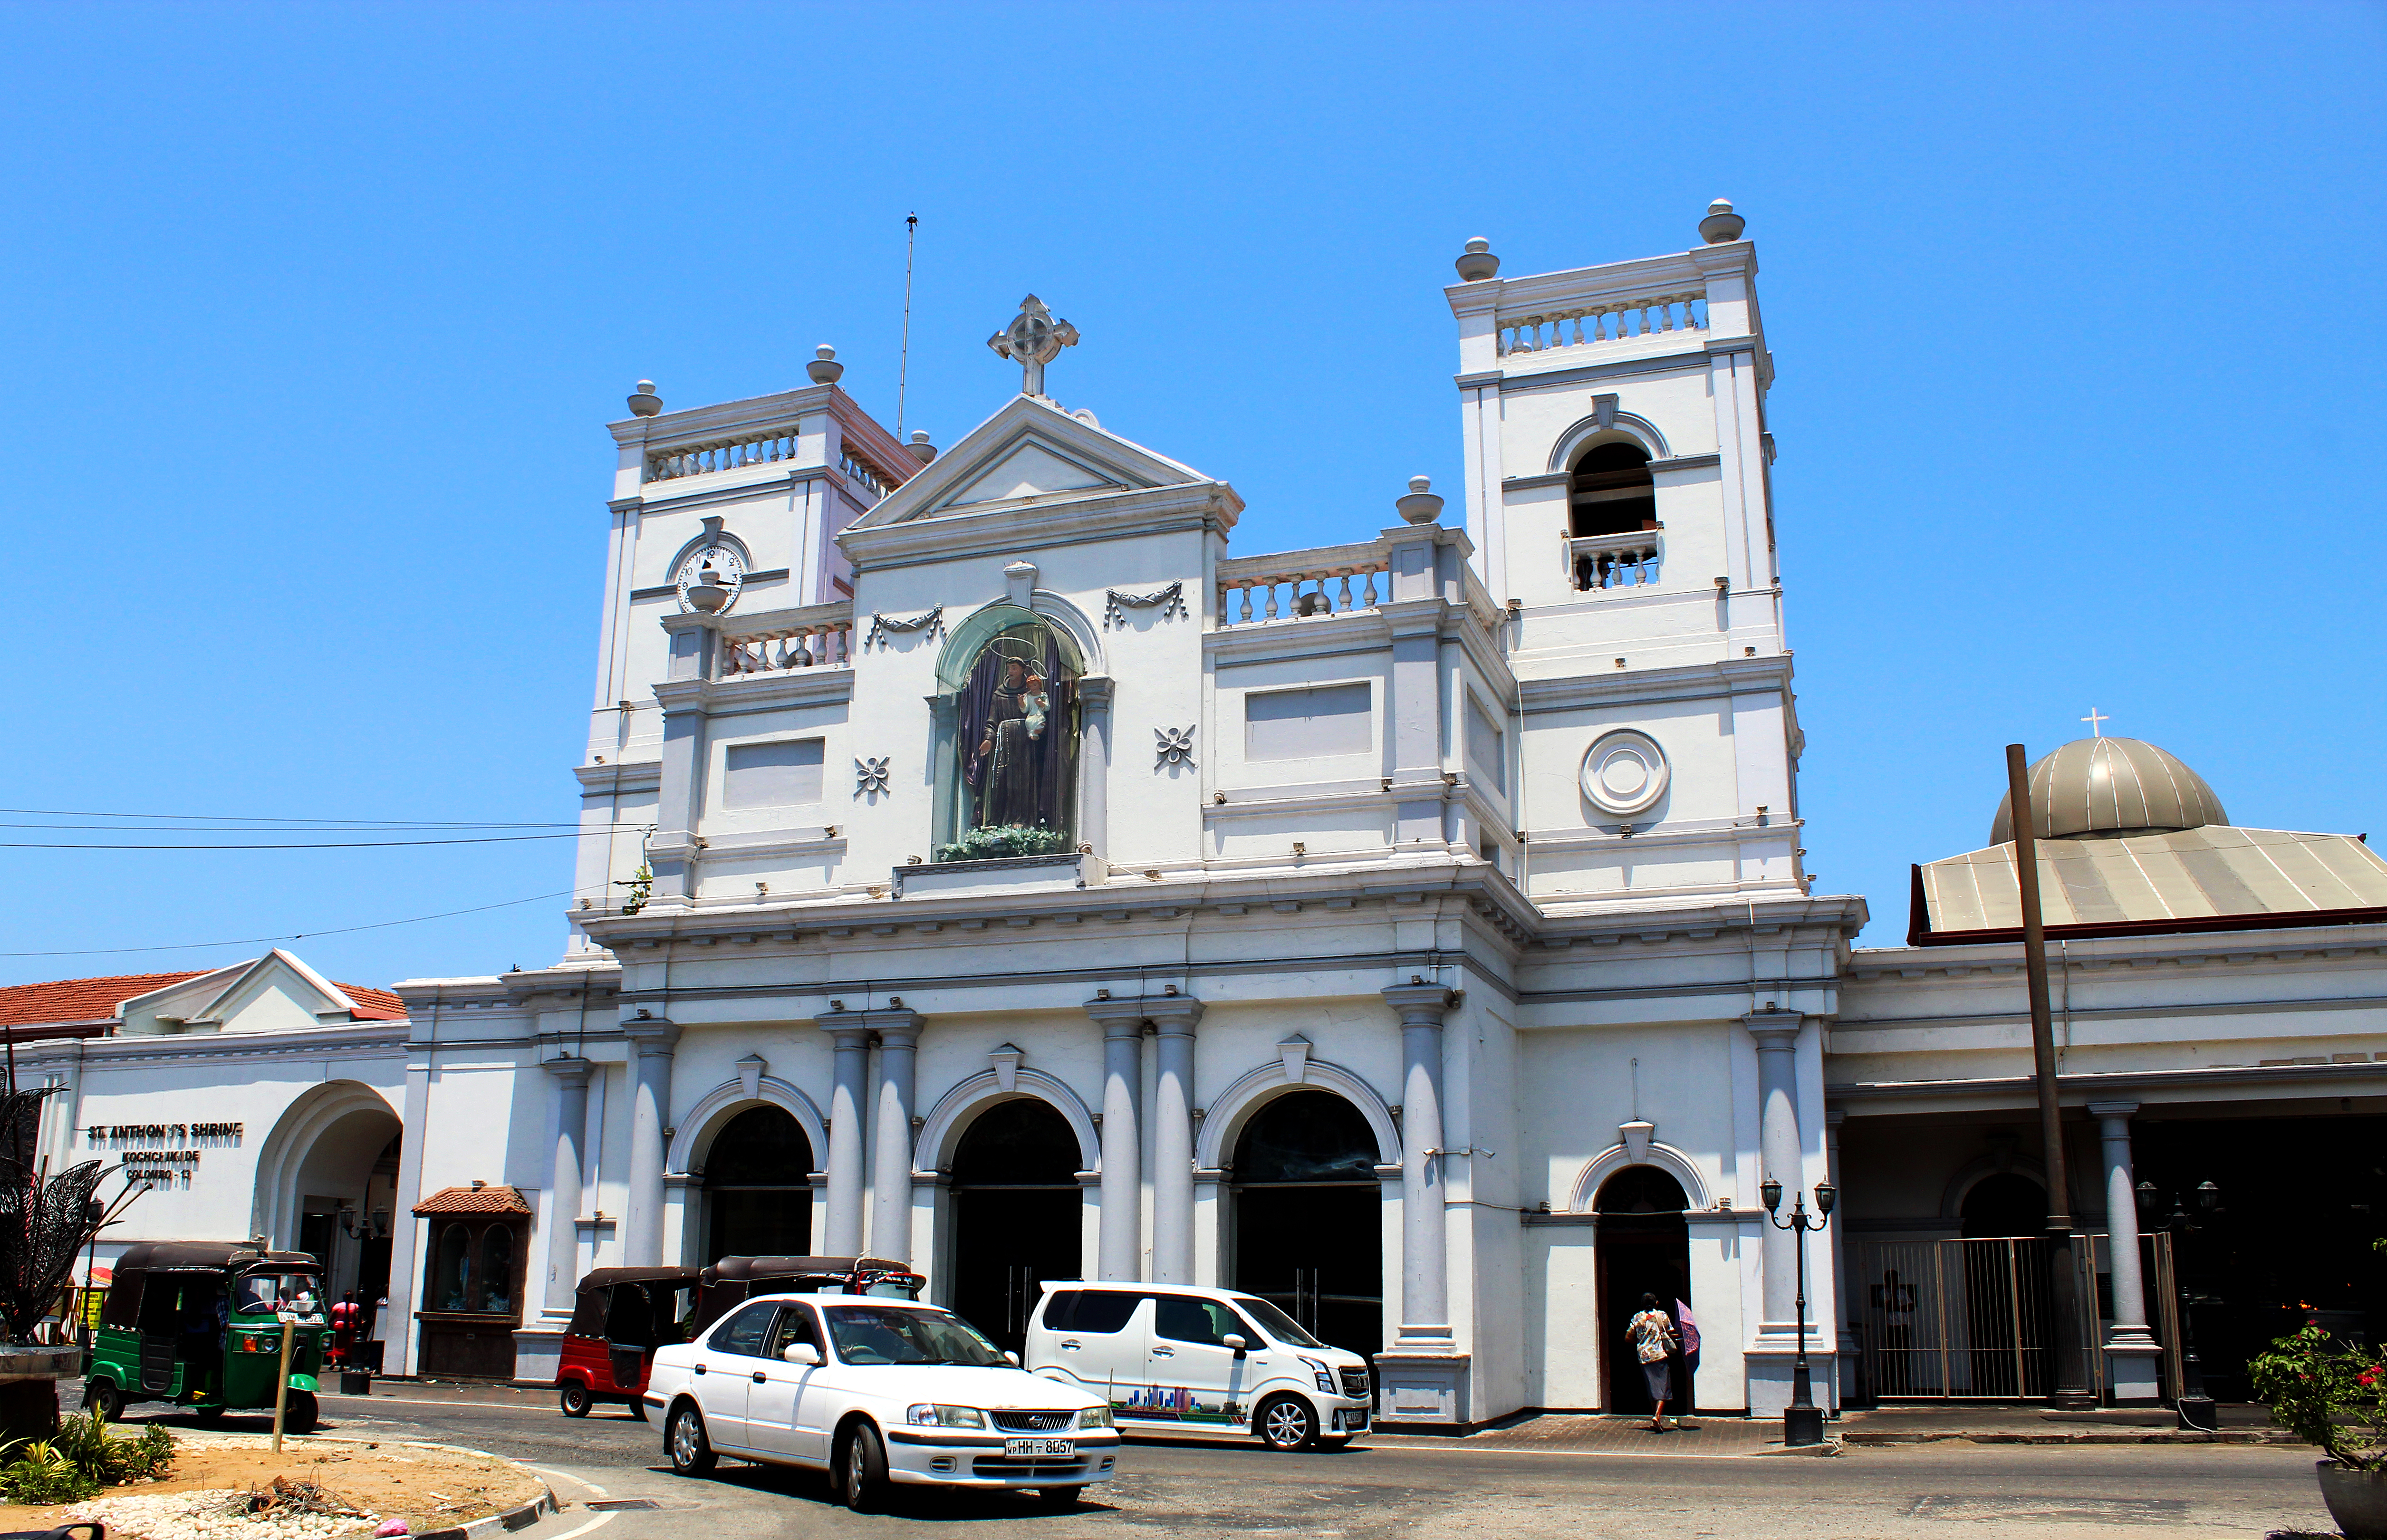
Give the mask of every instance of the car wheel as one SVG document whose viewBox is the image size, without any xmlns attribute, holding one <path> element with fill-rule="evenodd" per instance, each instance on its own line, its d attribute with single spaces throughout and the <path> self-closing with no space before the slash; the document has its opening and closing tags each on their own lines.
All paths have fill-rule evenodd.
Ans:
<svg viewBox="0 0 2387 1540">
<path fill-rule="evenodd" d="M 887 1463 L 878 1432 L 866 1423 L 855 1427 L 847 1441 L 846 1457 L 841 1465 L 841 1497 L 846 1507 L 856 1512 L 868 1512 L 879 1504 L 886 1483 Z"/>
<path fill-rule="evenodd" d="M 93 1380 L 87 1385 L 83 1399 L 84 1408 L 98 1414 L 103 1421 L 112 1423 L 120 1420 L 125 1402 L 122 1392 L 112 1382 L 105 1380 Z"/>
<path fill-rule="evenodd" d="M 586 1418 L 591 1409 L 591 1397 L 587 1386 L 580 1381 L 566 1381 L 560 1388 L 560 1402 L 562 1414 L 568 1418 Z"/>
<path fill-rule="evenodd" d="M 304 1434 L 311 1433 L 317 1425 L 319 1410 L 316 1395 L 309 1392 L 293 1392 L 288 1395 L 284 1406 L 284 1431 L 290 1433 Z"/>
<path fill-rule="evenodd" d="M 672 1411 L 668 1423 L 665 1441 L 668 1458 L 676 1473 L 684 1477 L 701 1477 L 714 1469 L 717 1458 L 709 1443 L 701 1414 L 693 1405 L 683 1404 Z"/>
<path fill-rule="evenodd" d="M 1259 1435 L 1269 1448 L 1282 1452 L 1298 1452 L 1310 1448 L 1317 1441 L 1318 1426 L 1316 1415 L 1306 1401 L 1296 1396 L 1282 1395 L 1271 1399 L 1259 1408 L 1257 1419 Z"/>
<path fill-rule="evenodd" d="M 1060 1486 L 1049 1486 L 1038 1489 L 1038 1495 L 1047 1506 L 1062 1509 L 1073 1508 L 1080 1502 L 1083 1488 L 1079 1485 L 1064 1485 Z"/>
</svg>

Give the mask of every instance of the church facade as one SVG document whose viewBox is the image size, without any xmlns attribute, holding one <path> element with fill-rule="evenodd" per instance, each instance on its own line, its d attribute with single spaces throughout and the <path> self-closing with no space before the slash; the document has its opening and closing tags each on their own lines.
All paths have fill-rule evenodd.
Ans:
<svg viewBox="0 0 2387 1540">
<path fill-rule="evenodd" d="M 1031 297 L 995 348 L 1022 368 L 1021 390 L 943 452 L 896 442 L 840 393 L 826 353 L 803 391 L 672 412 L 645 386 L 621 423 L 597 703 L 584 764 L 584 891 L 618 895 L 580 910 L 564 966 L 537 974 L 405 984 L 427 1105 L 445 1056 L 508 1050 L 540 1099 L 556 1172 L 537 1191 L 549 1317 L 516 1338 L 533 1378 L 579 1269 L 774 1249 L 893 1256 L 998 1337 L 1017 1338 L 1042 1280 L 1080 1276 L 1224 1284 L 1270 1296 L 1329 1339 L 1375 1355 L 1385 1421 L 1461 1426 L 1523 1406 L 1619 1406 L 1634 1394 L 1623 1325 L 1644 1292 L 1690 1306 L 1701 1332 L 1698 1404 L 1772 1410 L 1786 1400 L 1796 1330 L 1790 1244 L 1759 1204 L 1765 1175 L 1805 1193 L 1825 1178 L 1822 1035 L 1861 902 L 1811 894 L 1800 868 L 1796 719 L 1767 486 L 1766 352 L 1752 247 L 1721 208 L 1695 249 L 1645 260 L 1508 280 L 1478 243 L 1450 289 L 1468 476 L 1456 509 L 1418 480 L 1341 545 L 1265 555 L 1232 549 L 1244 502 L 1228 481 L 1122 437 L 1045 391 L 1075 331 Z M 1809 1279 L 1812 1344 L 1829 1361 L 1831 1275 Z"/>
</svg>

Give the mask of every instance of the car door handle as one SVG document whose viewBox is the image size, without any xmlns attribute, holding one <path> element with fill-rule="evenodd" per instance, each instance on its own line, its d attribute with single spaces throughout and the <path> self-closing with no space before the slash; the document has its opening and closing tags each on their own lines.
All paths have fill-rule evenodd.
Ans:
<svg viewBox="0 0 2387 1540">
<path fill-rule="evenodd" d="M 765 1373 L 758 1370 L 751 1374 L 752 1381 L 757 1383 L 766 1382 L 767 1377 Z"/>
<path fill-rule="evenodd" d="M 1065 1350 L 1080 1350 L 1082 1344 L 1079 1340 L 1063 1340 L 1058 1345 Z"/>
<path fill-rule="evenodd" d="M 706 1366 L 701 1363 L 693 1366 L 693 1372 L 697 1375 L 704 1375 L 707 1371 Z"/>
<path fill-rule="evenodd" d="M 1151 1356 L 1156 1357 L 1170 1357 L 1174 1356 L 1174 1350 L 1170 1348 L 1159 1347 L 1151 1350 Z"/>
</svg>

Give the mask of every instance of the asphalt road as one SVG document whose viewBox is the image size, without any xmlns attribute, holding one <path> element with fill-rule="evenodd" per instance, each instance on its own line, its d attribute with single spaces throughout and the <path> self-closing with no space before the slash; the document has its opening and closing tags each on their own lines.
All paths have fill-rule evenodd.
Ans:
<svg viewBox="0 0 2387 1540">
<path fill-rule="evenodd" d="M 487 1450 L 539 1467 L 572 1506 L 521 1534 L 523 1540 L 657 1540 L 1021 1534 L 1041 1540 L 1282 1534 L 1355 1540 L 1493 1536 L 1519 1540 L 1649 1540 L 1649 1536 L 1762 1540 L 2132 1540 L 2138 1536 L 2260 1537 L 2275 1532 L 2330 1534 L 2306 1454 L 2293 1447 L 2207 1445 L 2063 1447 L 1943 1444 L 1850 1451 L 1837 1457 L 1539 1454 L 1451 1447 L 1358 1447 L 1333 1454 L 1283 1457 L 1253 1447 L 1131 1444 L 1118 1479 L 1092 1486 L 1077 1510 L 1059 1513 L 1024 1496 L 903 1494 L 886 1514 L 853 1515 L 831 1505 L 823 1477 L 725 1461 L 711 1480 L 681 1481 L 663 1461 L 658 1430 L 612 1407 L 571 1421 L 542 1400 L 486 1406 L 410 1398 L 398 1383 L 369 1397 L 325 1397 L 323 1433 L 357 1437 L 421 1438 Z M 658 1508 L 601 1513 L 583 1507 L 589 1499 L 650 1498 Z"/>
</svg>

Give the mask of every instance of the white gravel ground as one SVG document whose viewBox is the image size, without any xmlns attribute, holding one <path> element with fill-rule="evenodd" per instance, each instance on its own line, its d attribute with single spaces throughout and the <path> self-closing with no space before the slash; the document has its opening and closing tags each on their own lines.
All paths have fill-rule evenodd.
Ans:
<svg viewBox="0 0 2387 1540">
<path fill-rule="evenodd" d="M 246 1494 L 234 1489 L 205 1489 L 169 1494 L 128 1495 L 98 1498 L 63 1510 L 59 1522 L 95 1519 L 106 1525 L 109 1534 L 144 1536 L 148 1540 L 329 1540 L 337 1535 L 368 1534 L 378 1522 L 377 1515 L 360 1518 L 285 1512 L 253 1516 L 235 1509 Z"/>
</svg>

